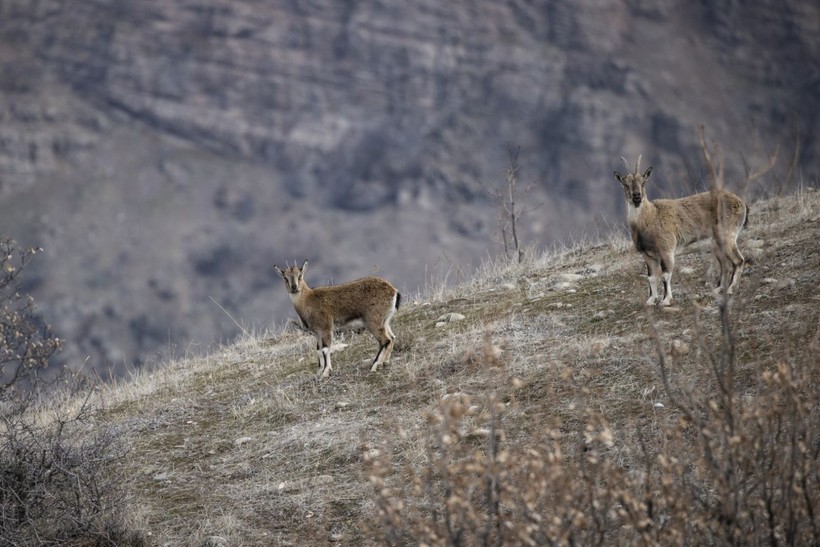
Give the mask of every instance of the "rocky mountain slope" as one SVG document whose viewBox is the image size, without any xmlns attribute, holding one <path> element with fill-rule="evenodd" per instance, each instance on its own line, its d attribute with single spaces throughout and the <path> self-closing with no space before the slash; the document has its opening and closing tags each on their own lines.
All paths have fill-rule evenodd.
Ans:
<svg viewBox="0 0 820 547">
<path fill-rule="evenodd" d="M 69 343 L 64 359 L 74 367 L 88 359 L 95 367 L 120 369 L 158 352 L 178 354 L 202 348 L 239 332 L 234 319 L 247 328 L 265 326 L 289 313 L 289 305 L 271 270 L 272 263 L 311 258 L 317 285 L 378 272 L 410 291 L 447 272 L 469 271 L 493 247 L 495 208 L 481 187 L 503 180 L 508 143 L 521 146 L 522 180 L 536 183 L 524 201 L 543 205 L 521 223 L 525 240 L 546 243 L 592 229 L 601 216 L 620 218 L 620 195 L 609 175 L 621 156 L 644 155 L 656 168 L 657 195 L 706 184 L 697 149 L 697 124 L 726 149 L 731 186 L 741 179 L 744 157 L 755 163 L 780 144 L 779 167 L 750 192 L 773 186 L 786 175 L 798 121 L 800 141 L 797 175 L 814 182 L 820 169 L 817 113 L 820 109 L 820 7 L 796 1 L 717 6 L 632 0 L 532 2 L 276 2 L 208 0 L 122 2 L 114 0 L 0 0 L 0 231 L 26 244 L 45 247 L 44 257 L 33 266 L 27 281 L 45 317 Z"/>
</svg>

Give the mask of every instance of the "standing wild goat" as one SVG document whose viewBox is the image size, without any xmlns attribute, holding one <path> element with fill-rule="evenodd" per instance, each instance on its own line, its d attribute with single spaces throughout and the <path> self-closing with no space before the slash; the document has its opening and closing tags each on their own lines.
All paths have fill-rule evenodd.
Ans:
<svg viewBox="0 0 820 547">
<path fill-rule="evenodd" d="M 332 369 L 330 356 L 334 330 L 361 321 L 379 342 L 379 349 L 369 370 L 376 371 L 381 364 L 389 361 L 395 337 L 389 323 L 400 303 L 401 297 L 397 289 L 383 278 L 367 277 L 339 285 L 318 287 L 311 289 L 304 280 L 304 274 L 309 261 L 306 260 L 301 268 L 294 266 L 288 267 L 283 271 L 276 266 L 273 267 L 284 280 L 292 302 L 304 328 L 313 333 L 317 341 L 318 377 L 327 377 Z"/>
<path fill-rule="evenodd" d="M 671 277 L 677 249 L 688 244 L 711 237 L 714 242 L 714 251 L 720 266 L 720 273 L 716 283 L 719 290 L 730 278 L 726 294 L 731 293 L 740 276 L 744 260 L 737 246 L 738 235 L 749 219 L 747 207 L 739 197 L 729 192 L 718 188 L 679 199 L 662 199 L 652 202 L 646 196 L 645 185 L 652 171 L 652 166 L 639 175 L 641 157 L 639 156 L 635 171 L 631 174 L 628 162 L 622 156 L 628 175 L 622 175 L 615 170 L 614 176 L 622 184 L 627 204 L 627 218 L 635 248 L 645 257 L 650 295 L 645 305 L 656 305 L 659 297 L 656 286 L 658 274 L 662 276 L 664 295 L 659 305 L 668 307 L 672 301 Z"/>
</svg>

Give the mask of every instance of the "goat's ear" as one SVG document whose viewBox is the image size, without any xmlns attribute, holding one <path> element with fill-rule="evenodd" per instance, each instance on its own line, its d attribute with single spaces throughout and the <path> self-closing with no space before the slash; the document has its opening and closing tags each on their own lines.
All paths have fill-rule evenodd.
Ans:
<svg viewBox="0 0 820 547">
<path fill-rule="evenodd" d="M 302 273 L 303 275 L 308 265 L 308 260 L 305 260 L 301 268 L 300 269 Z"/>
<path fill-rule="evenodd" d="M 274 265 L 274 268 L 278 275 L 284 279 L 285 278 L 284 273 L 278 266 Z"/>
<path fill-rule="evenodd" d="M 648 179 L 651 174 L 653 167 L 650 166 L 645 172 L 643 175 L 644 180 Z"/>
<path fill-rule="evenodd" d="M 616 179 L 617 180 L 622 183 L 624 182 L 623 179 L 622 175 L 618 172 L 617 171 L 613 171 L 614 176 Z"/>
</svg>

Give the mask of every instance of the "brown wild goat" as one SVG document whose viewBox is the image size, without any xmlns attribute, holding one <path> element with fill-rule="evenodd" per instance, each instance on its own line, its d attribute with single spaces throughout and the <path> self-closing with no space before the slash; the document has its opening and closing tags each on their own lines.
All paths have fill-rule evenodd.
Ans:
<svg viewBox="0 0 820 547">
<path fill-rule="evenodd" d="M 327 377 L 332 369 L 330 356 L 334 330 L 359 322 L 377 339 L 380 347 L 369 370 L 376 371 L 380 365 L 389 361 L 395 337 L 389 323 L 400 303 L 401 297 L 397 289 L 386 280 L 376 277 L 367 277 L 339 285 L 310 288 L 304 280 L 304 273 L 308 264 L 306 259 L 301 269 L 295 265 L 282 270 L 274 265 L 275 270 L 284 280 L 292 302 L 304 328 L 313 333 L 317 341 L 318 377 Z"/>
<path fill-rule="evenodd" d="M 624 176 L 615 170 L 614 176 L 622 185 L 627 204 L 627 219 L 635 247 L 643 256 L 646 263 L 649 286 L 649 298 L 645 305 L 669 306 L 672 302 L 671 278 L 677 249 L 688 244 L 711 237 L 714 242 L 714 251 L 720 267 L 720 273 L 716 283 L 718 290 L 728 284 L 725 290 L 727 295 L 731 294 L 740 276 L 745 261 L 737 246 L 738 235 L 748 221 L 748 208 L 740 197 L 719 188 L 678 199 L 660 199 L 653 202 L 647 198 L 645 187 L 652 170 L 650 166 L 643 174 L 639 173 L 641 157 L 639 156 L 634 173 L 630 171 L 628 162 L 622 157 L 628 173 Z M 659 296 L 655 285 L 660 274 L 664 290 L 663 299 L 658 302 Z"/>
</svg>

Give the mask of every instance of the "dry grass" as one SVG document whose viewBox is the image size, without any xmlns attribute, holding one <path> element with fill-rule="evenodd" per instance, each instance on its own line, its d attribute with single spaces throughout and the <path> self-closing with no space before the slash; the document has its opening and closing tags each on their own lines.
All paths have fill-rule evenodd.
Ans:
<svg viewBox="0 0 820 547">
<path fill-rule="evenodd" d="M 131 524 L 157 545 L 201 545 L 209 535 L 222 536 L 232 545 L 381 544 L 425 541 L 447 543 L 444 492 L 448 483 L 485 509 L 482 492 L 488 446 L 518 463 L 495 462 L 506 484 L 526 484 L 531 476 L 549 495 L 523 489 L 518 497 L 499 489 L 499 512 L 517 523 L 529 504 L 545 517 L 559 519 L 547 535 L 531 537 L 558 541 L 650 543 L 675 539 L 673 535 L 647 535 L 627 512 L 639 512 L 624 495 L 642 485 L 640 474 L 657 475 L 658 467 L 646 470 L 647 453 L 686 445 L 692 433 L 675 428 L 684 413 L 669 396 L 716 388 L 705 364 L 721 348 L 721 315 L 706 284 L 707 253 L 687 253 L 678 260 L 676 311 L 645 310 L 643 265 L 624 237 L 616 235 L 599 242 L 586 242 L 540 254 L 530 251 L 523 264 L 489 260 L 473 278 L 455 286 L 446 278 L 422 294 L 409 296 L 393 322 L 398 337 L 391 364 L 377 374 L 366 370 L 375 350 L 368 334 L 347 334 L 340 340 L 350 345 L 335 355 L 333 377 L 317 384 L 311 337 L 286 330 L 252 335 L 210 354 L 166 363 L 122 381 L 101 386 L 95 400 L 97 421 L 116 428 L 131 450 L 123 485 L 133 509 Z M 739 401 L 754 401 L 772 386 L 765 383 L 784 361 L 807 363 L 802 380 L 815 390 L 818 377 L 816 347 L 820 310 L 820 252 L 820 192 L 807 190 L 753 205 L 750 226 L 741 237 L 741 249 L 750 259 L 732 310 L 736 354 L 735 385 Z M 460 462 L 473 483 L 454 477 L 441 462 Z M 483 535 L 487 520 L 463 510 L 461 526 L 472 522 Z M 658 350 L 667 355 L 669 390 L 665 389 L 658 367 Z M 466 319 L 436 327 L 437 318 L 448 312 L 461 313 Z M 606 501 L 606 510 L 585 512 L 595 491 Z M 591 490 L 569 489 L 566 500 L 554 496 L 581 477 Z M 674 499 L 660 490 L 652 495 L 672 513 Z M 464 536 L 468 544 L 501 535 L 492 526 L 487 535 Z M 603 473 L 625 484 L 623 492 L 611 489 Z M 524 532 L 506 537 L 505 543 L 526 542 Z M 807 409 L 814 428 L 817 424 L 817 402 Z M 686 460 L 664 463 L 672 475 Z M 566 466 L 538 467 L 537 461 L 563 462 Z M 426 534 L 418 522 L 426 523 L 436 534 Z M 720 542 L 729 540 L 716 532 L 708 537 Z M 816 452 L 811 472 L 818 474 Z"/>
</svg>

